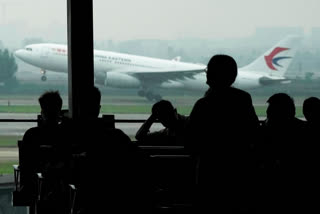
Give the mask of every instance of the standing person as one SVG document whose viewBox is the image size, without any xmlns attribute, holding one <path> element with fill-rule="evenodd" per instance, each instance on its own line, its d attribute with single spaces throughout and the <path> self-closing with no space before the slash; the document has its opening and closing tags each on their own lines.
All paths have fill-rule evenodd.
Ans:
<svg viewBox="0 0 320 214">
<path fill-rule="evenodd" d="M 305 163 L 304 169 L 305 167 L 304 176 L 305 174 L 304 185 L 306 190 L 304 196 L 303 207 L 307 207 L 309 212 L 319 212 L 319 207 L 317 202 L 318 198 L 313 196 L 320 190 L 318 183 L 320 178 L 319 174 L 316 169 L 319 167 L 320 161 L 319 153 L 320 149 L 319 139 L 320 121 L 320 99 L 317 97 L 309 97 L 304 100 L 303 105 L 303 114 L 306 120 L 304 136 L 302 140 L 305 145 L 305 152 L 303 156 Z"/>
<path fill-rule="evenodd" d="M 292 97 L 285 93 L 276 93 L 271 96 L 267 99 L 268 106 L 266 112 L 267 117 L 262 123 L 261 129 L 261 133 L 263 137 L 263 143 L 264 145 L 261 150 L 263 155 L 260 155 L 264 158 L 263 168 L 283 168 L 294 167 L 292 163 L 297 157 L 294 152 L 298 152 L 296 146 L 299 144 L 297 143 L 299 136 L 303 136 L 304 126 L 305 128 L 305 123 L 301 120 L 295 117 L 296 111 L 294 101 Z"/>
<path fill-rule="evenodd" d="M 152 113 L 149 118 L 145 121 L 137 132 L 135 137 L 139 142 L 154 145 L 183 145 L 183 137 L 185 133 L 186 125 L 187 125 L 188 117 L 179 114 L 170 101 L 165 100 L 161 100 L 152 106 Z M 150 132 L 151 125 L 157 120 L 166 128 L 156 131 Z"/>
<path fill-rule="evenodd" d="M 199 209 L 203 212 L 208 212 L 207 210 L 215 211 L 219 213 L 238 213 L 248 208 L 246 203 L 248 199 L 246 195 L 249 191 L 249 166 L 250 148 L 255 130 L 259 127 L 259 122 L 255 112 L 250 94 L 232 86 L 237 76 L 237 65 L 234 59 L 227 55 L 214 55 L 208 63 L 206 75 L 209 88 L 204 97 L 198 100 L 195 104 L 190 115 L 190 122 L 187 134 L 187 146 L 195 156 L 198 162 L 198 171 L 197 175 L 198 191 L 197 209 Z"/>
<path fill-rule="evenodd" d="M 262 144 L 259 150 L 260 157 L 262 157 L 262 165 L 260 181 L 261 202 L 264 203 L 259 207 L 265 207 L 260 213 L 290 213 L 296 211 L 304 212 L 307 206 L 302 206 L 303 200 L 308 194 L 304 194 L 304 188 L 307 183 L 305 179 L 307 175 L 305 170 L 306 164 L 306 151 L 307 142 L 303 142 L 304 130 L 305 123 L 296 117 L 296 110 L 293 98 L 285 93 L 275 93 L 267 99 L 268 106 L 266 111 L 267 117 L 261 127 Z"/>
</svg>

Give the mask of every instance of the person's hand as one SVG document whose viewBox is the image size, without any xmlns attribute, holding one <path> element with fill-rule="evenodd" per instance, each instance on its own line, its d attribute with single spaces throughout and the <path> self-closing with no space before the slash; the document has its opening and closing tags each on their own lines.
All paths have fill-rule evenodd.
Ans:
<svg viewBox="0 0 320 214">
<path fill-rule="evenodd" d="M 148 120 L 153 122 L 157 120 L 157 116 L 155 114 L 151 114 L 149 118 L 148 119 Z"/>
</svg>

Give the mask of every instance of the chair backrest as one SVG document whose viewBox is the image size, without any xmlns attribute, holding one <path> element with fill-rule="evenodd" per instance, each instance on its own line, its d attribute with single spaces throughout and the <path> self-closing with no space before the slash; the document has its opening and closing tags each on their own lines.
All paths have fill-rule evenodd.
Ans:
<svg viewBox="0 0 320 214">
<path fill-rule="evenodd" d="M 17 142 L 18 150 L 18 161 L 20 169 L 22 165 L 23 167 L 23 163 L 25 159 L 25 151 L 23 147 L 23 142 L 22 140 L 18 140 Z"/>
</svg>

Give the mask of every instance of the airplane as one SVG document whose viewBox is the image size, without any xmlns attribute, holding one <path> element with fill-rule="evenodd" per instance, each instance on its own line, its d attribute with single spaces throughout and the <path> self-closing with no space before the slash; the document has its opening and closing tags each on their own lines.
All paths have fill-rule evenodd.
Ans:
<svg viewBox="0 0 320 214">
<path fill-rule="evenodd" d="M 149 100 L 160 100 L 161 96 L 153 91 L 157 87 L 163 88 L 196 90 L 205 91 L 208 87 L 206 84 L 206 74 L 205 76 L 206 65 L 193 63 L 181 62 L 180 57 L 169 60 L 140 56 L 120 53 L 100 50 L 94 50 L 94 68 L 95 84 L 99 84 L 107 87 L 126 88 L 133 88 L 138 89 L 138 95 L 146 98 Z M 286 84 L 291 82 L 284 75 L 293 59 L 297 49 L 301 36 L 290 35 L 284 38 L 273 47 L 251 63 L 244 67 L 238 68 L 238 75 L 233 86 L 242 89 L 250 89 L 275 84 Z M 68 73 L 68 68 L 67 59 L 68 51 L 66 45 L 46 43 L 28 45 L 23 49 L 15 50 L 15 56 L 27 63 L 40 68 L 42 82 L 47 80 L 46 71 L 50 71 Z"/>
</svg>

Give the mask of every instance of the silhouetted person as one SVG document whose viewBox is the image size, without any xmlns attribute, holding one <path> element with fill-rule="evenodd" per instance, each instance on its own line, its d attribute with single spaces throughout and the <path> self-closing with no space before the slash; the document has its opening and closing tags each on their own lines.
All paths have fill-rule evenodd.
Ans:
<svg viewBox="0 0 320 214">
<path fill-rule="evenodd" d="M 42 119 L 38 127 L 34 127 L 27 130 L 23 137 L 23 141 L 21 150 L 22 154 L 21 166 L 22 172 L 21 177 L 23 181 L 24 174 L 23 171 L 28 171 L 26 176 L 27 180 L 25 184 L 28 189 L 28 186 L 35 195 L 36 187 L 36 173 L 42 173 L 46 180 L 46 188 L 45 186 L 46 200 L 52 204 L 44 204 L 43 211 L 47 213 L 63 213 L 66 211 L 62 205 L 66 201 L 61 198 L 61 194 L 63 194 L 64 188 L 62 182 L 65 178 L 65 173 L 68 166 L 67 162 L 68 158 L 66 145 L 64 139 L 64 131 L 60 124 L 60 114 L 62 106 L 62 100 L 58 91 L 48 91 L 41 95 L 39 99 Z"/>
<path fill-rule="evenodd" d="M 194 106 L 190 115 L 190 125 L 187 134 L 187 144 L 190 149 L 198 160 L 198 184 L 199 192 L 198 209 L 202 209 L 203 212 L 214 211 L 218 213 L 226 213 L 239 212 L 248 208 L 246 195 L 249 191 L 248 182 L 251 178 L 249 176 L 249 166 L 250 148 L 255 131 L 259 124 L 252 102 L 250 94 L 237 88 L 232 87 L 237 75 L 237 65 L 235 61 L 232 57 L 225 55 L 215 55 L 210 60 L 207 66 L 207 71 L 206 75 L 209 88 L 204 97 L 198 100 Z"/>
<path fill-rule="evenodd" d="M 303 127 L 303 122 L 299 119 L 295 117 L 296 111 L 294 101 L 288 94 L 284 93 L 277 93 L 273 95 L 267 100 L 268 105 L 266 113 L 267 113 L 267 117 L 264 124 L 265 126 L 273 128 L 283 127 L 284 125 L 293 127 L 294 128 L 301 128 L 302 125 Z"/>
<path fill-rule="evenodd" d="M 312 131 L 318 131 L 315 129 L 318 129 L 319 131 L 320 125 L 320 99 L 316 97 L 310 97 L 306 99 L 305 99 L 303 103 L 303 113 L 305 118 L 307 122 L 306 124 L 307 128 L 312 129 L 314 130 Z"/>
<path fill-rule="evenodd" d="M 320 161 L 319 153 L 320 149 L 319 139 L 320 121 L 320 99 L 316 97 L 310 97 L 305 99 L 303 103 L 303 113 L 306 120 L 306 125 L 304 134 L 305 138 L 303 142 L 305 145 L 304 159 L 305 161 L 305 170 L 304 174 L 306 179 L 305 180 L 305 188 L 309 190 L 304 192 L 308 195 L 304 199 L 304 207 L 308 207 L 308 212 L 319 212 L 318 201 L 317 203 L 318 198 L 314 197 L 320 190 L 318 183 L 320 179 L 319 172 L 318 174 L 316 169 L 319 167 Z"/>
<path fill-rule="evenodd" d="M 302 131 L 304 131 L 304 122 L 301 120 L 295 117 L 296 111 L 294 101 L 292 97 L 285 93 L 277 93 L 269 97 L 267 101 L 268 105 L 266 112 L 267 117 L 266 118 L 262 125 L 262 134 L 265 136 L 264 141 L 265 141 L 270 153 L 266 154 L 267 161 L 264 166 L 268 168 L 273 168 L 290 167 L 293 160 L 292 158 L 290 149 L 296 149 L 295 143 L 301 133 L 303 135 Z"/>
<path fill-rule="evenodd" d="M 145 157 L 136 145 L 132 143 L 130 139 L 125 133 L 118 129 L 106 127 L 99 117 L 101 94 L 98 88 L 94 87 L 86 91 L 82 104 L 83 119 L 77 122 L 75 129 L 76 138 L 80 145 L 79 151 L 85 153 L 86 159 L 80 167 L 80 173 L 76 174 L 80 177 L 81 202 L 82 208 L 81 213 L 93 213 L 104 212 L 119 213 L 132 212 L 143 213 L 147 211 L 150 205 L 146 200 L 151 197 L 148 194 L 148 170 L 145 166 Z"/>
<path fill-rule="evenodd" d="M 263 160 L 262 168 L 261 185 L 262 200 L 264 204 L 261 207 L 267 208 L 262 213 L 290 213 L 294 211 L 298 211 L 301 207 L 302 201 L 303 190 L 305 183 L 304 176 L 306 143 L 303 142 L 304 130 L 304 122 L 301 120 L 295 117 L 295 107 L 294 100 L 287 93 L 276 93 L 267 100 L 268 106 L 266 111 L 267 117 L 262 126 L 262 130 L 261 134 L 262 138 L 262 146 L 259 150 L 260 154 Z"/>
<path fill-rule="evenodd" d="M 161 100 L 153 105 L 152 109 L 152 113 L 148 119 L 144 123 L 137 132 L 135 138 L 142 143 L 154 145 L 183 145 L 184 135 L 186 130 L 186 126 L 188 121 L 188 117 L 182 115 L 177 113 L 177 111 L 169 101 L 165 100 Z M 156 131 L 150 132 L 151 125 L 157 120 L 166 128 Z"/>
</svg>

